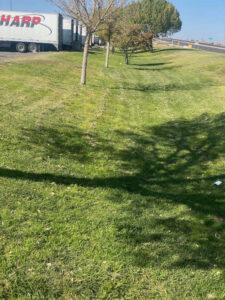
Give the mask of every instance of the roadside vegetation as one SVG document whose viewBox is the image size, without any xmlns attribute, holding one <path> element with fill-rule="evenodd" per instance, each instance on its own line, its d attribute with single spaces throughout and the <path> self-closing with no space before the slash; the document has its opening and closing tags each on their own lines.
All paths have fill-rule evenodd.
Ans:
<svg viewBox="0 0 225 300">
<path fill-rule="evenodd" d="M 81 0 L 47 0 L 56 5 L 65 15 L 70 17 L 75 20 L 79 21 L 86 27 L 86 35 L 83 53 L 83 59 L 81 71 L 81 85 L 86 85 L 86 79 L 88 56 L 88 52 L 93 33 L 101 38 L 101 43 L 106 44 L 106 56 L 105 67 L 109 68 L 109 56 L 111 45 L 118 48 L 123 51 L 126 64 L 129 64 L 129 54 L 135 51 L 148 49 L 151 53 L 153 50 L 153 37 L 169 35 L 176 33 L 181 29 L 182 25 L 179 14 L 174 5 L 166 0 L 144 0 L 137 2 L 127 3 L 127 0 L 89 0 L 85 1 Z"/>
<path fill-rule="evenodd" d="M 157 48 L 154 53 L 144 52 L 135 53 L 128 66 L 124 64 L 123 53 L 118 52 L 111 56 L 109 69 L 104 67 L 104 53 L 100 50 L 91 50 L 89 54 L 88 84 L 85 88 L 79 84 L 82 53 L 56 53 L 42 54 L 29 58 L 0 63 L 0 88 L 1 92 L 0 111 L 0 250 L 0 298 L 5 299 L 206 299 L 225 299 L 225 214 L 225 85 L 225 68 L 224 55 L 190 50 Z M 217 179 L 224 183 L 220 186 L 213 185 Z"/>
</svg>

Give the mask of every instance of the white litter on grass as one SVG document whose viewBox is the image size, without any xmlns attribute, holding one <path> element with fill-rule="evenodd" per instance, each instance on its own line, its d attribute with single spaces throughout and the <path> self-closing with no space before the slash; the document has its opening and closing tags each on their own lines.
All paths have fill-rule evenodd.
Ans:
<svg viewBox="0 0 225 300">
<path fill-rule="evenodd" d="M 219 180 L 215 182 L 214 181 L 214 185 L 220 186 L 222 183 L 223 182 Z"/>
</svg>

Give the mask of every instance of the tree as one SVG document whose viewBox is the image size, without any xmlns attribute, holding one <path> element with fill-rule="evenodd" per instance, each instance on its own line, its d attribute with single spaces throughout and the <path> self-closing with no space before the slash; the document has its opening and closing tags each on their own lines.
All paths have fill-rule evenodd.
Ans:
<svg viewBox="0 0 225 300">
<path fill-rule="evenodd" d="M 149 34 L 149 44 L 148 46 L 150 51 L 153 51 L 153 46 L 152 42 L 154 36 L 170 34 L 177 32 L 181 29 L 182 23 L 180 19 L 179 13 L 174 6 L 174 5 L 165 0 L 141 0 L 140 4 L 132 3 L 137 6 L 140 10 L 139 19 L 136 20 L 137 23 L 142 24 L 142 28 L 143 32 Z"/>
<path fill-rule="evenodd" d="M 123 51 L 125 58 L 125 63 L 129 65 L 129 58 L 135 50 L 137 50 L 140 46 L 140 38 L 142 33 L 141 31 L 141 27 L 136 21 L 137 17 L 136 14 L 139 13 L 136 9 L 135 4 L 136 6 L 135 2 L 134 4 L 130 4 L 120 10 L 120 13 L 114 29 L 114 32 L 112 38 L 112 43 L 121 50 Z"/>
<path fill-rule="evenodd" d="M 113 42 L 119 49 L 123 51 L 125 58 L 125 63 L 129 65 L 129 59 L 135 50 L 137 50 L 139 46 L 139 39 L 138 37 L 140 33 L 140 26 L 139 26 L 135 24 L 129 24 L 124 21 L 119 23 L 121 28 L 120 32 L 116 32 L 118 33 L 113 36 Z"/>
<path fill-rule="evenodd" d="M 87 66 L 88 52 L 90 41 L 92 34 L 98 30 L 98 28 L 112 16 L 117 8 L 122 6 L 126 0 L 48 0 L 60 8 L 64 13 L 64 14 L 81 22 L 86 28 L 86 38 L 84 47 L 82 68 L 81 77 L 81 84 L 84 85 L 86 84 L 86 76 Z"/>
<path fill-rule="evenodd" d="M 119 15 L 119 9 L 117 9 L 105 23 L 100 26 L 98 31 L 97 34 L 99 36 L 102 41 L 106 43 L 106 54 L 105 67 L 108 68 L 109 64 L 109 58 L 110 48 L 112 36 L 116 29 L 116 23 L 118 19 Z"/>
</svg>

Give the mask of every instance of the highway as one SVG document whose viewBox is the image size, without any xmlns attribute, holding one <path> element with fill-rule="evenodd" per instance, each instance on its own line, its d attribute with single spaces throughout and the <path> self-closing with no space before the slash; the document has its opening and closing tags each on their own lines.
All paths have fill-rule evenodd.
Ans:
<svg viewBox="0 0 225 300">
<path fill-rule="evenodd" d="M 225 53 L 225 46 L 219 45 L 215 45 L 204 42 L 201 42 L 176 39 L 168 38 L 160 38 L 162 39 L 157 38 L 156 40 L 170 44 L 176 46 L 187 47 L 191 44 L 193 49 L 198 49 L 213 52 L 221 53 Z"/>
</svg>

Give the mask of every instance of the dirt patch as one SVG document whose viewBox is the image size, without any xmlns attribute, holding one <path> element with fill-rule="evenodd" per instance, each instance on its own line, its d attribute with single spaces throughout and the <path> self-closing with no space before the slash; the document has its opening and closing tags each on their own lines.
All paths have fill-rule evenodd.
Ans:
<svg viewBox="0 0 225 300">
<path fill-rule="evenodd" d="M 9 52 L 1 52 L 0 50 L 0 61 L 7 61 L 17 59 L 22 59 L 28 57 L 39 56 L 45 54 L 45 52 L 39 53 L 25 53 Z"/>
</svg>

